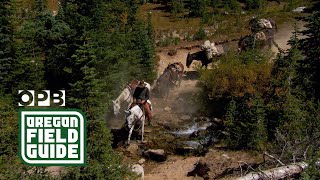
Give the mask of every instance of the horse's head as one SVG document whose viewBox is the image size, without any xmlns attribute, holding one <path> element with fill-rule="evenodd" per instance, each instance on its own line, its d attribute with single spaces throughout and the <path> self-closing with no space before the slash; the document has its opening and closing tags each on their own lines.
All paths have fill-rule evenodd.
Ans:
<svg viewBox="0 0 320 180">
<path fill-rule="evenodd" d="M 120 114 L 120 105 L 119 101 L 115 100 L 117 101 L 112 100 L 113 105 L 114 115 L 116 115 L 116 116 Z"/>
<path fill-rule="evenodd" d="M 189 52 L 187 56 L 186 62 L 186 66 L 189 68 L 193 60 L 191 55 L 190 52 Z"/>
</svg>

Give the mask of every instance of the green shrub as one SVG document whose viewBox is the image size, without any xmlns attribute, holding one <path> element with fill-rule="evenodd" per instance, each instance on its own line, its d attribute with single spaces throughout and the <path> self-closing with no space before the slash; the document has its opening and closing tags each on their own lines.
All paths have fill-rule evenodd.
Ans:
<svg viewBox="0 0 320 180">
<path fill-rule="evenodd" d="M 229 106 L 227 110 L 226 119 L 225 123 L 227 135 L 225 141 L 228 146 L 233 148 L 242 149 L 249 149 L 264 150 L 268 139 L 266 125 L 266 116 L 263 99 L 260 96 L 246 94 L 244 97 L 238 98 L 235 100 L 230 101 Z"/>
<path fill-rule="evenodd" d="M 197 32 L 196 32 L 194 36 L 194 40 L 202 40 L 207 38 L 207 35 L 204 28 L 202 27 L 201 26 Z"/>
</svg>

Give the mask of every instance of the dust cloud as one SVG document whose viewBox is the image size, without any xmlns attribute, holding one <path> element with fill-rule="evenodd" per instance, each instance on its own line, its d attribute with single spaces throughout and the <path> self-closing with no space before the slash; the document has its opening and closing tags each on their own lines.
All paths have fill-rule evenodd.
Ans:
<svg viewBox="0 0 320 180">
<path fill-rule="evenodd" d="M 276 32 L 274 39 L 275 41 L 281 49 L 286 50 L 290 48 L 289 44 L 288 46 L 288 41 L 289 41 L 291 37 L 293 32 L 294 32 L 294 25 L 292 24 L 285 24 L 278 27 L 278 32 Z M 304 28 L 304 23 L 300 21 L 297 21 L 297 26 L 299 30 L 303 30 Z M 273 45 L 271 50 L 276 53 L 280 52 L 276 49 L 278 48 Z M 299 36 L 299 38 L 302 38 L 304 36 Z"/>
</svg>

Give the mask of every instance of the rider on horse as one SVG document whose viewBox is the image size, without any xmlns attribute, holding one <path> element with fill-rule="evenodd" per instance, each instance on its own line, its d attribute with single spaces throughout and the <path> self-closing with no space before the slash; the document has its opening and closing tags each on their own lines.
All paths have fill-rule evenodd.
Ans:
<svg viewBox="0 0 320 180">
<path fill-rule="evenodd" d="M 146 114 L 148 120 L 148 124 L 150 125 L 152 117 L 150 104 L 146 101 L 148 101 L 150 97 L 150 93 L 149 90 L 146 86 L 143 80 L 141 81 L 140 81 L 133 94 L 133 102 L 131 106 L 132 107 L 137 104 L 140 106 L 141 105 L 142 105 Z"/>
</svg>

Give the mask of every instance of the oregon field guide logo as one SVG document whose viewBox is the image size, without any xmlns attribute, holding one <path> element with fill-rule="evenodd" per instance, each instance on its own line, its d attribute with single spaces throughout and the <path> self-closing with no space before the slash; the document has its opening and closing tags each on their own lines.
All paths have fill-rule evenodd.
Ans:
<svg viewBox="0 0 320 180">
<path fill-rule="evenodd" d="M 29 165 L 38 166 L 49 166 L 56 165 L 60 166 L 81 165 L 85 165 L 86 161 L 86 120 L 84 115 L 81 111 L 74 109 L 69 110 L 65 109 L 19 109 L 20 143 L 20 156 L 23 162 Z"/>
</svg>

